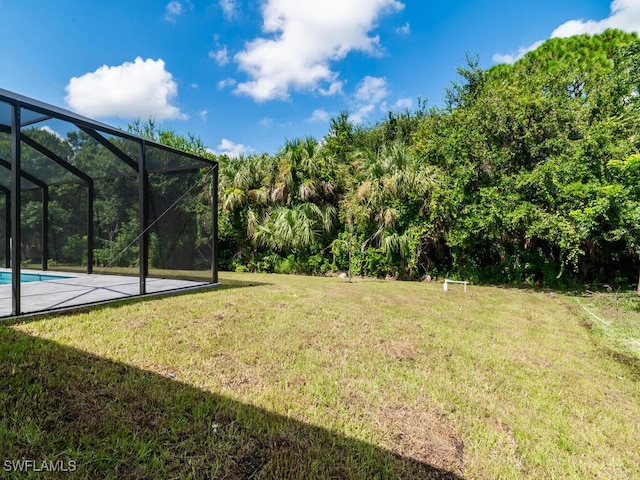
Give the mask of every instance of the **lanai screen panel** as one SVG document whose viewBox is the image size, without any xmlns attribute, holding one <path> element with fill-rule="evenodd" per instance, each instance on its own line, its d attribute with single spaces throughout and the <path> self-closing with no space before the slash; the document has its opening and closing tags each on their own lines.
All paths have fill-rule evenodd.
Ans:
<svg viewBox="0 0 640 480">
<path fill-rule="evenodd" d="M 33 139 L 73 167 L 95 180 L 103 178 L 108 178 L 137 175 L 137 170 L 129 166 L 92 136 L 100 134 L 89 129 L 82 129 L 71 123 L 55 119 L 47 119 L 28 129 L 23 129 L 23 134 Z M 98 138 L 108 141 L 117 148 L 122 142 L 115 139 L 110 140 L 101 134 Z M 74 176 L 70 171 L 69 175 Z M 132 158 L 131 162 L 136 162 Z"/>
<path fill-rule="evenodd" d="M 216 283 L 217 188 L 212 182 L 217 178 L 217 162 L 150 141 L 61 109 L 0 89 L 0 247 L 0 259 L 11 272 L 11 285 L 0 286 L 0 304 L 7 299 L 1 295 L 3 288 L 12 288 L 11 307 L 0 305 L 0 316 L 15 315 L 39 310 L 26 305 L 21 294 L 22 282 L 18 280 L 23 264 L 43 270 L 82 266 L 90 274 L 118 266 L 137 267 L 139 280 L 138 296 L 151 293 L 147 285 L 149 270 L 160 275 L 155 269 L 180 269 L 183 278 L 196 269 L 207 269 L 211 275 L 206 281 L 201 273 L 194 273 L 201 283 Z M 161 287 L 153 286 L 153 294 Z M 18 128 L 13 127 L 19 118 Z"/>
<path fill-rule="evenodd" d="M 152 226 L 150 242 L 150 265 L 163 269 L 196 270 L 211 268 L 211 242 L 206 241 L 211 229 L 211 214 L 206 205 L 210 204 L 211 168 L 193 170 L 198 163 L 198 158 L 182 156 L 160 147 L 151 145 L 146 147 L 146 160 L 149 173 L 150 196 L 149 213 L 149 222 Z M 169 174 L 169 168 L 177 169 Z"/>
<path fill-rule="evenodd" d="M 149 218 L 151 227 L 150 232 L 150 266 L 154 268 L 176 270 L 202 270 L 211 268 L 211 243 L 207 240 L 211 230 L 210 212 L 206 209 L 207 201 L 202 192 L 202 187 L 210 185 L 210 176 L 205 172 L 185 171 L 168 175 L 164 173 L 150 173 L 150 191 Z"/>
<path fill-rule="evenodd" d="M 11 146 L 11 138 L 9 134 L 0 131 L 0 188 L 11 189 L 11 163 L 12 159 Z M 23 176 L 21 178 L 21 190 L 40 188 L 34 183 Z"/>
</svg>

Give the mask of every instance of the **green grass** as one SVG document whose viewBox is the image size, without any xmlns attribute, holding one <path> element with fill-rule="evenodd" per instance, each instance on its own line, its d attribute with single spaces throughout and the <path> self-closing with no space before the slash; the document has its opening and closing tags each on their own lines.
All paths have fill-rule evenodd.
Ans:
<svg viewBox="0 0 640 480">
<path fill-rule="evenodd" d="M 0 412 L 0 450 L 5 459 L 75 460 L 80 477 L 141 478 L 603 478 L 640 478 L 640 365 L 630 356 L 624 355 L 598 329 L 595 318 L 582 308 L 587 300 L 548 292 L 503 288 L 471 286 L 466 294 L 452 286 L 448 293 L 437 284 L 292 276 L 221 273 L 224 288 L 152 300 L 129 302 L 76 313 L 40 318 L 0 328 Z M 608 318 L 638 326 L 610 299 Z"/>
<path fill-rule="evenodd" d="M 577 300 L 579 304 L 591 317 L 594 332 L 602 337 L 605 343 L 611 346 L 614 351 L 636 364 L 640 363 L 640 295 L 635 293 L 593 294 Z"/>
</svg>

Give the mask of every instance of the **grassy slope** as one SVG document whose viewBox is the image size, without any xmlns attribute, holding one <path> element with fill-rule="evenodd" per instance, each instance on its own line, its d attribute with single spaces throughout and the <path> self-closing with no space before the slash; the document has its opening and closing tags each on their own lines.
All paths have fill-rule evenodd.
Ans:
<svg viewBox="0 0 640 480">
<path fill-rule="evenodd" d="M 603 339 L 614 351 L 620 355 L 622 361 L 630 361 L 636 364 L 640 363 L 640 296 L 636 292 L 630 293 L 621 293 L 617 292 L 606 294 L 598 293 L 590 295 L 585 298 L 576 298 L 576 301 L 588 315 L 593 325 L 593 331 Z"/>
<path fill-rule="evenodd" d="M 37 320 L 0 329 L 0 411 L 11 412 L 0 420 L 0 451 L 8 458 L 49 459 L 57 453 L 74 460 L 87 477 L 106 470 L 116 477 L 141 478 L 165 477 L 260 478 L 410 478 L 431 475 L 435 478 L 640 478 L 640 390 L 638 363 L 621 364 L 586 327 L 591 319 L 573 299 L 550 293 L 472 286 L 467 294 L 455 288 L 443 293 L 441 285 L 367 280 L 347 281 L 329 278 L 222 273 L 221 280 L 230 288 L 134 303 Z"/>
</svg>

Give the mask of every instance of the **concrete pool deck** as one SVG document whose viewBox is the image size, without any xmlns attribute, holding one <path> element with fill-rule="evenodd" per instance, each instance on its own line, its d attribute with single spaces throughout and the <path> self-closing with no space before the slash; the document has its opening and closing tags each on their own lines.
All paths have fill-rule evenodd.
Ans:
<svg viewBox="0 0 640 480">
<path fill-rule="evenodd" d="M 35 273 L 70 277 L 57 280 L 21 283 L 21 314 L 44 313 L 49 310 L 56 310 L 77 307 L 82 305 L 106 302 L 135 296 L 139 296 L 139 278 L 130 276 L 90 274 L 47 271 L 46 272 L 22 269 L 22 273 Z M 206 282 L 147 277 L 146 282 L 146 288 L 147 294 L 156 294 L 160 293 L 214 285 Z M 7 317 L 12 315 L 12 284 L 1 284 L 0 289 L 0 317 Z"/>
</svg>

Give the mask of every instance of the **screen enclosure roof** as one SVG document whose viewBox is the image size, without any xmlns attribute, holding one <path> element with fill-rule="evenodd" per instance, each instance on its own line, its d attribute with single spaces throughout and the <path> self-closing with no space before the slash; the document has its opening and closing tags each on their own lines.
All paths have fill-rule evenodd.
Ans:
<svg viewBox="0 0 640 480">
<path fill-rule="evenodd" d="M 21 164 L 21 190 L 68 183 L 84 183 L 97 180 L 139 175 L 141 145 L 144 149 L 144 169 L 147 173 L 180 171 L 211 167 L 217 162 L 179 150 L 96 121 L 70 111 L 0 88 L 0 189 L 5 191 L 11 188 L 11 141 L 13 106 L 19 107 L 20 119 Z M 87 146 L 88 143 L 93 148 L 81 150 L 91 151 L 92 155 L 76 155 L 79 145 Z"/>
</svg>

